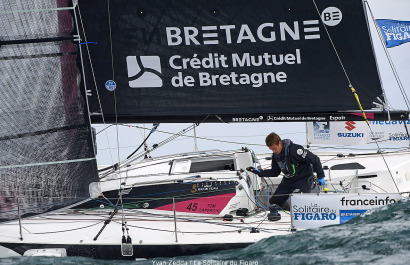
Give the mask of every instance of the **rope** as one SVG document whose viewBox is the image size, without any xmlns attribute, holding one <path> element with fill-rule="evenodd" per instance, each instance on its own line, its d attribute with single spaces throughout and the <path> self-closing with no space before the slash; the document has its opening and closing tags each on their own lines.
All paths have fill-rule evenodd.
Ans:
<svg viewBox="0 0 410 265">
<path fill-rule="evenodd" d="M 357 95 L 356 91 L 352 85 L 350 84 L 349 86 L 355 98 L 360 109 L 362 113 L 362 115 L 368 126 L 370 129 L 370 125 L 365 113 L 361 105 L 358 94 Z"/>
<path fill-rule="evenodd" d="M 195 136 L 185 135 L 184 137 L 190 138 L 194 138 L 202 140 L 218 142 L 225 143 L 241 145 L 245 145 L 262 146 L 266 146 L 263 144 L 255 144 L 251 143 L 235 142 L 229 141 L 219 140 L 208 138 Z M 129 125 L 122 124 L 123 126 L 132 127 L 138 128 L 146 130 L 150 130 L 151 129 L 139 126 Z M 170 134 L 174 135 L 174 133 L 158 130 L 155 131 L 166 134 Z M 245 136 L 248 137 L 256 137 L 254 136 Z M 197 125 L 193 125 L 196 126 L 197 128 Z M 231 135 L 230 137 L 232 137 Z"/>
<path fill-rule="evenodd" d="M 193 129 L 194 137 L 194 151 L 198 152 L 196 151 L 198 151 L 197 140 L 196 134 L 196 130 L 195 127 L 196 129 L 195 125 Z"/>
<path fill-rule="evenodd" d="M 98 86 L 96 80 L 94 69 L 92 61 L 88 44 L 87 37 L 85 30 L 84 25 L 82 18 L 79 4 L 77 4 L 77 8 L 80 20 L 81 26 L 84 36 L 85 43 L 89 62 L 95 89 L 97 96 L 99 107 L 101 113 L 103 124 L 106 124 L 102 107 L 101 100 L 99 93 Z M 105 134 L 110 151 L 111 150 L 110 143 L 107 131 Z M 114 160 L 111 151 L 109 152 L 112 163 L 112 165 Z M 84 83 L 86 83 L 85 80 L 85 75 L 84 78 Z M 83 68 L 84 70 L 84 65 Z"/>
<path fill-rule="evenodd" d="M 331 37 L 325 24 L 323 23 L 324 28 L 332 46 L 340 64 L 347 80 L 350 86 L 351 86 L 351 83 L 349 77 L 347 73 L 340 57 L 335 46 Z M 315 0 L 312 0 L 314 4 L 320 19 L 321 21 L 321 16 Z"/>
<path fill-rule="evenodd" d="M 381 31 L 378 25 L 370 7 L 367 1 L 365 1 L 366 4 L 368 8 L 372 18 L 372 20 L 378 33 L 378 35 L 387 58 L 396 80 L 401 92 L 406 104 L 408 110 L 410 111 L 410 103 L 400 79 L 394 65 L 387 48 Z"/>
<path fill-rule="evenodd" d="M 361 105 L 359 97 L 356 91 L 351 83 L 350 79 L 348 75 L 341 59 L 330 35 L 325 24 L 323 23 L 326 32 L 332 46 L 341 66 L 348 82 L 349 83 L 349 87 L 354 96 L 361 111 L 363 117 L 366 122 L 366 123 L 372 134 L 373 136 L 373 132 L 370 126 L 369 122 L 363 109 Z M 374 141 L 377 145 L 377 149 L 381 155 L 384 162 L 390 175 L 395 186 L 397 190 L 398 191 L 399 191 L 398 187 L 395 181 L 394 180 L 392 173 L 381 151 L 379 144 L 375 138 Z M 320 13 L 315 1 L 316 0 L 312 0 L 319 16 L 320 18 Z"/>
</svg>

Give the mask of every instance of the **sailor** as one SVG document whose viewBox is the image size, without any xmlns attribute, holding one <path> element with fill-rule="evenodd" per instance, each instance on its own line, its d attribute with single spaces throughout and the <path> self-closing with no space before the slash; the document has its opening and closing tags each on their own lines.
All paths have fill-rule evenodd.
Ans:
<svg viewBox="0 0 410 265">
<path fill-rule="evenodd" d="M 284 177 L 272 196 L 269 201 L 270 204 L 275 204 L 281 207 L 285 210 L 289 210 L 289 206 L 286 202 L 290 194 L 297 190 L 302 193 L 310 193 L 316 186 L 316 182 L 312 172 L 317 172 L 317 183 L 322 186 L 325 185 L 324 174 L 322 166 L 319 157 L 308 150 L 304 149 L 301 145 L 295 144 L 290 140 L 288 139 L 281 140 L 280 136 L 273 132 L 266 137 L 265 142 L 269 149 L 273 152 L 271 169 L 263 170 L 259 170 L 253 167 L 248 167 L 247 170 L 261 177 L 276 177 L 283 173 Z"/>
</svg>

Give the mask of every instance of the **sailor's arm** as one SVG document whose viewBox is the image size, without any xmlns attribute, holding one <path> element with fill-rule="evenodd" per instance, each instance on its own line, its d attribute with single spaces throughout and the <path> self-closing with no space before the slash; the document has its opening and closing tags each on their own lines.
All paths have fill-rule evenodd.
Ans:
<svg viewBox="0 0 410 265">
<path fill-rule="evenodd" d="M 272 159 L 272 164 L 271 169 L 261 170 L 263 169 L 256 169 L 252 167 L 248 167 L 247 170 L 258 175 L 260 177 L 277 177 L 281 172 L 280 168 L 279 167 L 274 159 Z"/>
<path fill-rule="evenodd" d="M 309 151 L 308 150 L 308 154 L 311 161 L 310 163 L 311 163 L 313 167 L 313 171 L 317 173 L 318 180 L 319 179 L 323 179 L 325 176 L 321 162 L 319 157 L 311 152 Z"/>
<path fill-rule="evenodd" d="M 293 159 L 294 159 L 299 162 L 307 162 L 307 163 L 312 165 L 313 167 L 313 171 L 317 173 L 318 180 L 319 179 L 321 179 L 325 177 L 323 169 L 321 163 L 320 158 L 309 150 L 305 149 L 301 146 L 295 145 L 296 148 L 293 149 L 291 153 Z"/>
</svg>

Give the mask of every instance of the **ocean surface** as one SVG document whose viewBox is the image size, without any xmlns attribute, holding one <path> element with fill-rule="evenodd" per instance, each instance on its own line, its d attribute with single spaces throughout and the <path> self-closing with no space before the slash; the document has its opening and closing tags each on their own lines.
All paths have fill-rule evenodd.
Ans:
<svg viewBox="0 0 410 265">
<path fill-rule="evenodd" d="M 138 261 L 108 261 L 77 257 L 60 258 L 30 257 L 4 258 L 0 260 L 0 265 L 16 265 L 20 264 L 45 265 L 57 264 L 62 265 L 118 265 L 122 264 L 151 265 L 162 265 L 166 264 L 175 265 L 185 264 L 190 265 L 236 265 L 287 264 L 291 265 L 306 264 L 378 264 L 382 265 L 397 264 L 410 264 L 410 199 L 398 203 L 377 209 L 355 218 L 344 224 L 297 232 L 291 235 L 272 237 L 261 241 L 244 249 L 239 249 L 209 253 L 202 255 Z"/>
</svg>

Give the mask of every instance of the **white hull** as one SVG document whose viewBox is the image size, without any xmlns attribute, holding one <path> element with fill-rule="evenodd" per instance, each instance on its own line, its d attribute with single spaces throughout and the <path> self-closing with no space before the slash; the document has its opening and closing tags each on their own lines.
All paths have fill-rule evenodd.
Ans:
<svg viewBox="0 0 410 265">
<path fill-rule="evenodd" d="M 102 181 L 91 185 L 90 190 L 93 199 L 67 209 L 34 217 L 22 218 L 21 225 L 18 220 L 0 224 L 0 256 L 24 255 L 65 256 L 83 256 L 104 259 L 135 259 L 199 254 L 217 250 L 236 248 L 247 246 L 268 237 L 289 234 L 295 231 L 290 213 L 280 211 L 281 219 L 277 221 L 268 221 L 269 210 L 262 204 L 270 195 L 260 196 L 267 188 L 260 178 L 240 170 L 253 165 L 252 153 L 247 151 L 185 155 L 147 160 L 132 164 L 119 174 L 105 176 Z M 384 168 L 383 159 L 374 155 L 350 157 L 321 156 L 322 163 L 330 169 L 325 170 L 328 193 L 395 193 L 400 192 L 405 196 L 410 190 L 410 153 L 386 154 L 384 159 L 388 161 L 392 175 Z M 118 205 L 118 212 L 110 218 L 114 200 L 100 194 L 118 194 L 118 190 L 123 190 L 124 210 Z M 202 162 L 208 162 L 215 168 L 208 172 L 190 172 Z M 164 189 L 172 185 L 186 188 L 174 193 Z M 134 196 L 146 191 L 155 198 L 141 198 Z M 246 208 L 250 214 L 246 216 L 239 216 L 238 210 Z M 345 169 L 353 163 L 361 165 L 362 169 Z M 122 244 L 123 236 L 131 238 L 131 244 Z M 273 188 L 282 178 L 271 178 Z M 227 162 L 230 166 L 228 170 L 217 170 Z M 265 168 L 270 161 L 262 163 Z M 128 228 L 128 235 L 126 229 L 123 234 L 123 227 Z M 320 196 L 328 196 L 322 192 Z M 158 191 L 153 195 L 152 190 Z"/>
<path fill-rule="evenodd" d="M 134 213 L 126 212 L 125 216 L 134 248 L 133 259 L 138 258 L 167 257 L 182 255 L 196 254 L 223 249 L 243 247 L 254 243 L 264 238 L 291 233 L 290 220 L 290 215 L 282 212 L 282 220 L 274 222 L 263 222 L 266 218 L 266 212 L 261 212 L 254 217 L 236 218 L 232 221 L 223 221 L 223 218 L 216 216 L 177 215 L 175 223 L 173 215 L 166 216 L 156 210 L 150 213 L 138 212 Z M 24 219 L 22 223 L 23 230 L 22 234 L 23 240 L 20 239 L 19 225 L 17 221 L 1 225 L 0 230 L 2 245 L 8 247 L 21 255 L 30 255 L 29 249 L 48 249 L 65 248 L 68 255 L 83 256 L 97 258 L 111 259 L 128 258 L 121 255 L 122 229 L 122 214 L 117 214 L 101 233 L 97 240 L 93 240 L 99 232 L 108 216 L 108 212 L 103 211 L 98 213 L 56 214 L 39 217 Z"/>
</svg>

